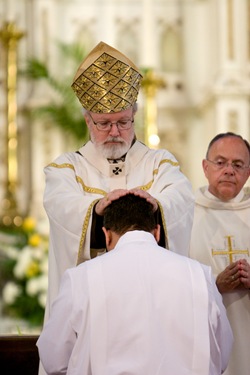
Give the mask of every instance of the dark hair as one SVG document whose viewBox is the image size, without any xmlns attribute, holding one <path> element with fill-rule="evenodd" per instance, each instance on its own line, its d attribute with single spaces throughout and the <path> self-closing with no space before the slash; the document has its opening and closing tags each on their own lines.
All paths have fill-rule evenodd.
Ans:
<svg viewBox="0 0 250 375">
<path fill-rule="evenodd" d="M 249 158 L 250 156 L 250 145 L 248 141 L 244 139 L 241 135 L 236 134 L 232 132 L 228 132 L 226 133 L 221 133 L 215 136 L 210 142 L 208 146 L 207 153 L 206 152 L 206 157 L 208 160 L 208 155 L 212 145 L 217 141 L 220 139 L 228 137 L 235 137 L 241 139 L 245 144 L 247 148 L 249 153 Z"/>
<path fill-rule="evenodd" d="M 149 232 L 153 231 L 156 227 L 156 221 L 154 216 L 153 207 L 146 199 L 140 197 L 133 194 L 128 194 L 114 201 L 105 209 L 104 214 L 103 224 L 106 229 L 109 229 L 120 235 L 121 235 L 128 231 L 133 230 L 143 230 Z"/>
</svg>

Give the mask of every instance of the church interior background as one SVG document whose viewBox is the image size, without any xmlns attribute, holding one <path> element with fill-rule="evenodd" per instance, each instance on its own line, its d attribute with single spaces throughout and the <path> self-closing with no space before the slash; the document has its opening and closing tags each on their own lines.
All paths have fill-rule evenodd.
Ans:
<svg viewBox="0 0 250 375">
<path fill-rule="evenodd" d="M 12 303 L 20 291 L 24 269 L 28 263 L 29 253 L 33 250 L 33 261 L 25 275 L 25 286 L 29 278 L 29 293 L 43 304 L 46 290 L 46 257 L 48 225 L 42 203 L 44 186 L 43 167 L 63 152 L 77 149 L 87 137 L 79 103 L 72 99 L 70 84 L 81 59 L 101 40 L 124 52 L 144 73 L 143 86 L 138 100 L 139 108 L 136 118 L 136 130 L 138 138 L 152 147 L 166 148 L 175 155 L 194 188 L 206 184 L 201 165 L 209 142 L 217 133 L 231 131 L 238 133 L 249 140 L 250 74 L 250 0 L 19 0 L 0 0 L 0 203 L 1 227 L 9 229 L 1 232 L 0 261 L 3 265 L 7 253 L 19 283 L 18 288 L 9 282 L 9 289 L 5 288 L 5 298 Z M 22 225 L 25 237 L 12 236 L 11 228 Z M 2 299 L 6 280 L 0 276 L 1 295 Z M 9 329 L 7 318 L 4 325 L 0 325 L 0 332 Z"/>
</svg>

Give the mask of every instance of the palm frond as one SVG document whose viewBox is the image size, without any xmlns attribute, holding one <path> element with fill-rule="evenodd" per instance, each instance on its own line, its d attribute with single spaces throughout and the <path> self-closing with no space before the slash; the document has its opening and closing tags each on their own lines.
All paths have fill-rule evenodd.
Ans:
<svg viewBox="0 0 250 375">
<path fill-rule="evenodd" d="M 24 75 L 32 79 L 48 79 L 49 77 L 49 73 L 47 68 L 45 64 L 37 59 L 33 58 L 32 58 L 27 61 L 27 65 L 26 69 L 21 72 Z"/>
<path fill-rule="evenodd" d="M 66 44 L 62 42 L 58 41 L 58 46 L 61 52 L 64 57 L 69 59 L 73 61 L 74 62 L 79 63 L 82 61 L 83 57 L 87 55 L 85 47 L 81 45 L 78 43 Z"/>
<path fill-rule="evenodd" d="M 81 112 L 78 100 L 75 95 L 71 87 L 71 81 L 72 77 L 58 77 L 51 74 L 46 64 L 35 58 L 32 58 L 27 61 L 27 67 L 22 73 L 31 79 L 36 80 L 45 80 L 52 91 L 55 95 L 56 99 L 48 105 L 39 107 L 33 110 L 33 115 L 48 120 L 74 136 L 76 139 L 83 139 L 86 137 L 87 127 Z M 61 59 L 62 63 L 66 65 L 66 60 L 71 59 L 76 69 L 86 53 L 84 47 L 78 44 L 66 44 L 59 41 L 58 46 L 62 55 Z"/>
<path fill-rule="evenodd" d="M 79 140 L 83 140 L 86 135 L 86 125 L 83 117 L 81 114 L 77 116 L 72 116 L 72 112 L 67 108 L 62 105 L 59 105 L 55 103 L 51 104 L 46 106 L 44 106 L 37 108 L 33 111 L 33 115 L 47 120 L 55 124 L 68 133 L 74 135 L 75 138 Z"/>
</svg>

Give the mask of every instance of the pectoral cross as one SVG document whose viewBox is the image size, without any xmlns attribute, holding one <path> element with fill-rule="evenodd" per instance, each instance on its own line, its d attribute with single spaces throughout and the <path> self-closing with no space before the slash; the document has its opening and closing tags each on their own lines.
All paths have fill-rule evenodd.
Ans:
<svg viewBox="0 0 250 375">
<path fill-rule="evenodd" d="M 228 249 L 222 250 L 213 250 L 212 248 L 212 255 L 228 255 L 229 257 L 229 262 L 232 263 L 233 261 L 233 255 L 238 254 L 244 254 L 249 256 L 249 251 L 248 249 L 244 250 L 241 250 L 233 249 L 232 242 L 232 236 L 226 236 L 228 247 Z"/>
</svg>

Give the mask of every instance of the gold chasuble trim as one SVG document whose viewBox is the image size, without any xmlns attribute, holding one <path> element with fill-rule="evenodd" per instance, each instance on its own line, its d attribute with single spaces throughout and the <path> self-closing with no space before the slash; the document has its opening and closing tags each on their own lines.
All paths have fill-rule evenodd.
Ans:
<svg viewBox="0 0 250 375">
<path fill-rule="evenodd" d="M 82 258 L 83 249 L 83 245 L 85 238 L 86 234 L 89 223 L 90 217 L 93 207 L 98 201 L 100 199 L 95 199 L 90 205 L 87 211 L 87 212 L 83 225 L 82 229 L 82 233 L 79 246 L 78 252 L 77 265 L 83 262 L 85 260 L 83 259 Z"/>
<path fill-rule="evenodd" d="M 171 164 L 173 166 L 179 166 L 179 163 L 177 162 L 175 162 L 169 159 L 165 159 L 163 160 L 159 163 L 159 167 L 154 170 L 153 171 L 153 176 L 156 176 L 158 174 L 159 170 L 159 168 L 162 164 L 167 163 Z M 151 181 L 144 185 L 140 186 L 138 186 L 138 188 L 144 191 L 146 191 L 150 189 L 154 181 L 154 177 Z"/>
<path fill-rule="evenodd" d="M 80 183 L 84 191 L 90 193 L 99 194 L 105 196 L 108 194 L 103 190 L 98 188 L 94 188 L 86 186 L 82 180 L 81 177 L 77 176 L 76 175 L 76 179 L 78 183 Z"/>
<path fill-rule="evenodd" d="M 61 164 L 53 163 L 49 163 L 51 164 L 47 165 L 47 167 L 52 167 L 61 169 L 59 168 L 68 168 L 74 170 L 75 170 L 74 166 L 72 164 L 66 163 Z"/>
<path fill-rule="evenodd" d="M 97 188 L 90 187 L 84 184 L 82 178 L 76 175 L 76 181 L 81 184 L 82 187 L 84 191 L 90 193 L 99 194 L 104 196 L 108 195 L 107 194 L 104 190 Z M 59 164 L 53 163 L 52 163 L 48 165 L 48 167 L 61 168 L 67 168 L 72 169 L 75 173 L 75 169 L 73 165 L 68 163 Z"/>
<path fill-rule="evenodd" d="M 164 211 L 162 206 L 160 202 L 158 201 L 157 201 L 160 209 L 162 220 L 162 222 L 163 226 L 167 241 L 166 247 L 169 249 L 168 232 L 166 223 L 166 219 L 164 215 Z M 173 166 L 179 166 L 179 162 L 175 162 L 169 159 L 164 159 L 159 163 L 159 167 L 157 169 L 153 170 L 153 176 L 155 176 L 158 174 L 159 170 L 159 168 L 162 164 L 167 163 L 171 164 Z M 138 186 L 138 188 L 144 191 L 146 191 L 150 189 L 154 181 L 154 177 L 151 181 L 144 185 L 140 186 Z"/>
<path fill-rule="evenodd" d="M 166 244 L 166 248 L 169 250 L 168 232 L 167 228 L 166 221 L 164 214 L 164 211 L 162 206 L 160 202 L 157 199 L 158 205 L 160 209 L 162 220 L 164 230 L 166 238 L 167 243 Z"/>
<path fill-rule="evenodd" d="M 159 167 L 163 164 L 166 163 L 172 164 L 170 165 L 174 166 L 179 166 L 179 162 L 172 161 L 171 159 L 164 159 L 160 162 Z"/>
</svg>

